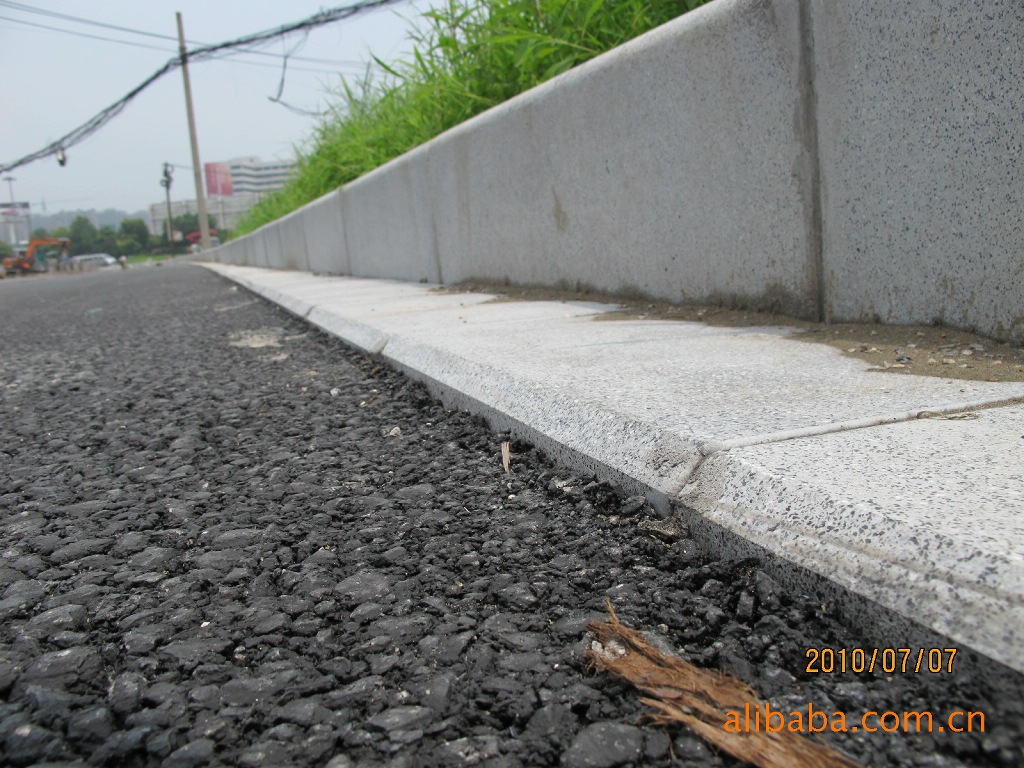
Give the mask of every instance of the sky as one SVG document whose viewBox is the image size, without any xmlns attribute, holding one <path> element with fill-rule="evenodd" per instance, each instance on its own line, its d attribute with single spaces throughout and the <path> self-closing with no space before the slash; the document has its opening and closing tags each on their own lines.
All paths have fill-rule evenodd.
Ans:
<svg viewBox="0 0 1024 768">
<path fill-rule="evenodd" d="M 113 0 L 0 0 L 0 162 L 10 163 L 67 134 L 130 91 L 177 53 L 176 42 L 58 18 L 53 13 L 168 36 L 177 35 L 175 12 L 181 11 L 186 39 L 193 44 L 213 44 L 276 27 L 346 4 L 345 0 Z M 202 164 L 255 155 L 265 160 L 290 160 L 315 127 L 318 118 L 298 114 L 269 100 L 279 93 L 284 52 L 316 61 L 289 59 L 281 100 L 302 110 L 324 111 L 343 76 L 360 79 L 372 54 L 390 62 L 411 50 L 408 35 L 420 13 L 429 7 L 431 0 L 410 0 L 299 34 L 263 45 L 264 55 L 247 54 L 189 65 Z M 182 75 L 178 68 L 145 90 L 106 126 L 68 151 L 64 168 L 51 156 L 3 174 L 0 199 L 29 202 L 34 214 L 65 210 L 118 208 L 132 213 L 165 200 L 160 182 L 164 162 L 175 164 L 171 200 L 195 199 L 195 192 Z M 59 28 L 75 34 L 31 25 Z"/>
</svg>

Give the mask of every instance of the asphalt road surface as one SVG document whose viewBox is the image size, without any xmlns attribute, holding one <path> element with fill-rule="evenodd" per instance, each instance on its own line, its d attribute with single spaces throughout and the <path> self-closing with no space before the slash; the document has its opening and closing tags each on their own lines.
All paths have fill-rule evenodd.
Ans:
<svg viewBox="0 0 1024 768">
<path fill-rule="evenodd" d="M 0 764 L 148 766 L 499 766 L 737 766 L 684 728 L 644 724 L 636 690 L 586 666 L 586 622 L 600 616 L 609 597 L 621 618 L 699 664 L 735 673 L 778 706 L 842 710 L 977 710 L 986 712 L 986 732 L 956 734 L 824 733 L 825 740 L 861 762 L 891 766 L 1018 765 L 1022 759 L 1021 703 L 996 696 L 980 683 L 910 674 L 807 674 L 806 649 L 862 647 L 859 632 L 837 621 L 814 595 L 793 595 L 750 562 L 709 560 L 685 537 L 640 526 L 654 518 L 643 500 L 552 465 L 528 445 L 513 444 L 510 474 L 502 467 L 501 436 L 467 413 L 447 410 L 422 387 L 197 266 L 166 266 L 75 276 L 41 276 L 0 282 L 2 333 L 0 446 Z"/>
</svg>

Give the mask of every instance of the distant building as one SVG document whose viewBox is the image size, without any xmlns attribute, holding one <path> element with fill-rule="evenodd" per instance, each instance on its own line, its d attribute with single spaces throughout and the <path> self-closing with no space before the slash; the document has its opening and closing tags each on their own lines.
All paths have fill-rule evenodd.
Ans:
<svg viewBox="0 0 1024 768">
<path fill-rule="evenodd" d="M 222 166 L 227 164 L 230 177 L 230 190 L 224 194 L 228 195 L 249 192 L 257 194 L 275 190 L 284 186 L 292 174 L 294 164 L 277 161 L 263 162 L 257 157 L 234 158 L 226 163 L 216 164 Z M 208 164 L 207 171 L 208 177 L 210 172 Z M 216 194 L 211 190 L 209 194 Z"/>
<path fill-rule="evenodd" d="M 217 226 L 221 228 L 234 229 L 245 214 L 265 195 L 283 187 L 290 177 L 294 168 L 293 164 L 279 161 L 264 162 L 258 157 L 243 157 L 227 161 L 204 164 L 208 214 L 215 218 Z M 167 208 L 165 202 L 149 205 L 150 232 L 158 236 L 166 231 Z M 197 200 L 171 202 L 172 217 L 198 212 Z"/>
<path fill-rule="evenodd" d="M 234 229 L 245 214 L 261 199 L 261 195 L 250 193 L 243 193 L 230 196 L 212 196 L 207 198 L 207 214 L 215 219 L 217 228 Z M 166 232 L 167 209 L 166 202 L 149 205 L 149 226 L 151 234 L 162 235 Z M 195 199 L 171 202 L 172 217 L 198 213 L 198 204 Z"/>
<path fill-rule="evenodd" d="M 28 202 L 12 202 L 10 203 L 0 203 L 0 219 L 3 223 L 3 239 L 13 246 L 29 240 L 31 229 L 31 208 Z"/>
</svg>

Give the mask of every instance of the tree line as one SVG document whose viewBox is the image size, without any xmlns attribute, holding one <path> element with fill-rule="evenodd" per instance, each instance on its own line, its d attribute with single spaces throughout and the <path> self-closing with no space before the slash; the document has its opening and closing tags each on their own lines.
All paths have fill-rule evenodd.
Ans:
<svg viewBox="0 0 1024 768">
<path fill-rule="evenodd" d="M 57 227 L 51 230 L 36 228 L 31 234 L 32 239 L 51 237 L 65 237 L 71 240 L 71 255 L 105 253 L 115 256 L 125 255 L 182 253 L 188 248 L 189 242 L 178 242 L 168 243 L 166 233 L 155 236 L 150 234 L 148 226 L 142 218 L 125 218 L 117 229 L 111 226 L 96 227 L 87 217 L 79 215 L 67 226 Z M 172 218 L 173 230 L 188 234 L 199 230 L 198 217 L 195 213 L 187 213 Z M 210 215 L 209 220 L 211 229 L 216 229 L 216 219 Z"/>
</svg>

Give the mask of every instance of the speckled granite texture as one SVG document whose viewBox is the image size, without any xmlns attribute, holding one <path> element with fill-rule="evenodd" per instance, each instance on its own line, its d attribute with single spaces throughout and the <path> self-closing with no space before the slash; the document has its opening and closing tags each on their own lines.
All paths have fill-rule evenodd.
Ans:
<svg viewBox="0 0 1024 768">
<path fill-rule="evenodd" d="M 304 208 L 300 218 L 290 217 L 216 250 L 211 257 L 224 263 L 277 267 L 300 266 L 298 220 L 306 230 L 309 269 L 324 273 L 448 283 L 469 279 L 536 285 L 581 285 L 618 293 L 775 309 L 806 318 L 929 324 L 935 321 L 1018 342 L 1024 341 L 1024 153 L 1020 117 L 1024 101 L 1024 8 L 1018 0 L 815 2 L 811 0 L 716 0 L 455 128 Z"/>
<path fill-rule="evenodd" d="M 783 328 L 737 329 L 658 321 L 593 322 L 608 305 L 549 302 L 489 302 L 486 294 L 438 294 L 426 286 L 212 265 L 215 269 L 341 338 L 375 353 L 438 389 L 449 401 L 479 411 L 564 460 L 633 483 L 668 504 L 674 500 L 708 521 L 881 605 L 1019 670 L 1024 668 L 1024 564 L 1023 496 L 1019 485 L 1024 420 L 1024 385 L 881 374 L 827 346 L 791 341 Z M 916 418 L 957 407 L 971 409 L 971 418 Z"/>
<path fill-rule="evenodd" d="M 869 1 L 812 3 L 822 189 L 828 314 L 835 320 L 879 320 L 890 323 L 941 322 L 1018 340 L 1024 338 L 1024 140 L 1020 116 L 1024 105 L 1024 5 L 1016 0 L 941 0 L 925 3 Z"/>
</svg>

